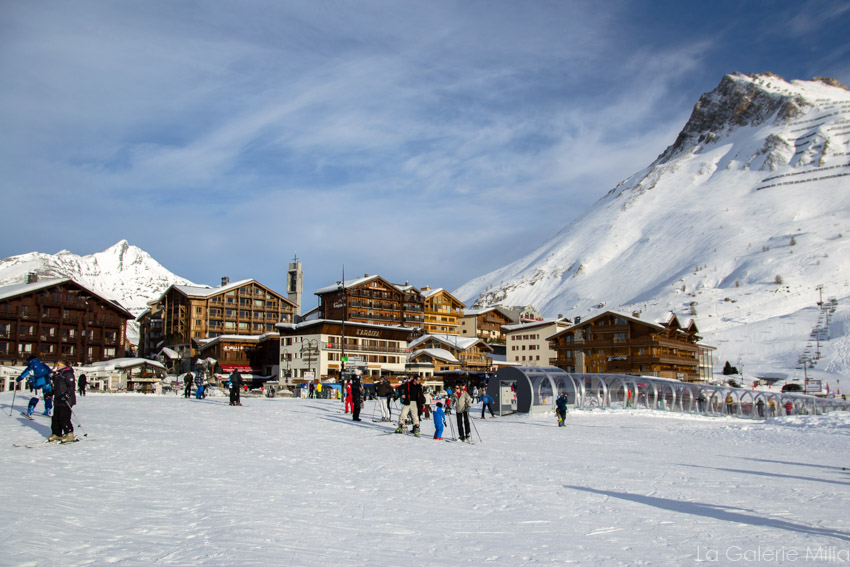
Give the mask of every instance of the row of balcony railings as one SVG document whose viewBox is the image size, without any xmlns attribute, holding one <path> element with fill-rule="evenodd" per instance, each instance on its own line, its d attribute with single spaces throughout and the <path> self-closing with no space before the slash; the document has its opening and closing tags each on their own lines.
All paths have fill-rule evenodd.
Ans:
<svg viewBox="0 0 850 567">
<path fill-rule="evenodd" d="M 363 352 L 376 353 L 399 354 L 405 354 L 408 350 L 395 346 L 386 346 L 366 345 L 355 343 L 345 342 L 345 350 L 348 352 Z M 342 349 L 342 344 L 338 342 L 330 342 L 326 344 L 327 348 L 326 350 L 341 351 Z"/>
<path fill-rule="evenodd" d="M 753 419 L 761 419 L 793 415 L 822 415 L 832 411 L 850 411 L 850 402 L 839 398 L 825 398 L 793 392 L 779 392 L 686 382 L 663 378 L 617 374 L 568 373 L 558 368 L 512 367 L 501 369 L 488 387 L 488 392 L 497 401 L 496 406 L 511 412 L 533 413 L 554 411 L 556 400 L 562 392 L 567 395 L 570 406 L 582 410 L 605 408 L 612 409 L 639 409 Z"/>
<path fill-rule="evenodd" d="M 117 338 L 82 336 L 65 336 L 18 332 L 20 333 L 0 333 L 0 339 L 23 341 L 63 342 L 77 343 L 78 339 L 85 343 L 96 344 L 102 343 L 111 345 L 119 343 Z"/>
<path fill-rule="evenodd" d="M 103 325 L 118 322 L 114 319 L 110 320 L 106 317 L 95 317 L 90 315 L 68 314 L 58 315 L 21 312 L 19 313 L 17 309 L 11 309 L 7 311 L 0 312 L 0 315 L 8 315 L 12 318 L 19 319 L 23 321 L 33 321 L 53 322 L 71 324 L 85 323 L 89 325 Z"/>
</svg>

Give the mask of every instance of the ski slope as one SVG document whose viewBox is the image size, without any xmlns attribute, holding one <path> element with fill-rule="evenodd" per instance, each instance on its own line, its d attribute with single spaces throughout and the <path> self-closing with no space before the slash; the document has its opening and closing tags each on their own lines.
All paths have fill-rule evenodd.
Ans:
<svg viewBox="0 0 850 567">
<path fill-rule="evenodd" d="M 557 428 L 553 415 L 511 416 L 476 421 L 476 445 L 433 441 L 433 424 L 425 420 L 421 438 L 389 434 L 390 424 L 372 422 L 375 402 L 367 401 L 359 424 L 351 421 L 338 402 L 321 400 L 243 398 L 244 407 L 229 407 L 225 397 L 190 401 L 176 395 L 89 394 L 74 408 L 83 442 L 64 446 L 13 447 L 13 443 L 34 443 L 49 435 L 49 419 L 26 420 L 10 409 L 11 393 L 0 394 L 0 452 L 3 464 L 0 565 L 278 565 L 309 566 L 488 565 L 497 566 L 552 565 L 843 564 L 850 562 L 850 470 L 850 414 L 780 418 L 764 422 L 620 410 L 569 413 L 566 428 Z M 23 409 L 27 398 L 19 396 L 14 405 Z"/>
</svg>

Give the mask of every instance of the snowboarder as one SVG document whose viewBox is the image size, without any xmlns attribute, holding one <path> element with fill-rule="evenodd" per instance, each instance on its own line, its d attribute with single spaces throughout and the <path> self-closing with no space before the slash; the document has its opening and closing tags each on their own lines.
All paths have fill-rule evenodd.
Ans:
<svg viewBox="0 0 850 567">
<path fill-rule="evenodd" d="M 435 430 L 434 439 L 438 440 L 442 440 L 442 436 L 444 428 L 446 424 L 445 418 L 445 414 L 443 410 L 442 402 L 436 402 L 436 408 L 433 413 L 433 418 L 435 426 Z"/>
<path fill-rule="evenodd" d="M 383 377 L 376 388 L 376 393 L 378 397 L 378 404 L 380 407 L 382 416 L 381 420 L 382 422 L 386 421 L 387 422 L 391 421 L 391 408 L 390 404 L 393 393 L 392 387 L 386 377 Z"/>
<path fill-rule="evenodd" d="M 490 404 L 494 401 L 492 397 L 485 393 L 481 398 L 482 405 L 481 414 L 481 419 L 485 419 L 485 410 L 489 410 L 491 417 L 495 417 L 494 413 Z"/>
<path fill-rule="evenodd" d="M 240 392 L 243 382 L 241 375 L 237 369 L 234 369 L 229 378 L 230 396 L 230 406 L 241 406 L 240 396 Z"/>
<path fill-rule="evenodd" d="M 396 433 L 403 433 L 406 429 L 405 422 L 409 414 L 413 421 L 413 434 L 419 436 L 419 406 L 424 403 L 424 395 L 420 382 L 420 378 L 417 376 L 398 387 L 398 391 L 401 397 L 403 407 L 396 431 Z"/>
<path fill-rule="evenodd" d="M 63 443 L 75 441 L 74 430 L 71 420 L 72 408 L 76 403 L 74 370 L 66 363 L 53 374 L 53 391 L 56 402 L 51 428 L 52 434 L 47 438 L 49 442 L 58 441 Z"/>
<path fill-rule="evenodd" d="M 85 397 L 87 382 L 87 378 L 85 374 L 81 374 L 77 381 L 78 391 L 81 396 Z"/>
<path fill-rule="evenodd" d="M 452 406 L 454 407 L 457 418 L 459 440 L 464 441 L 470 438 L 471 432 L 468 412 L 471 405 L 471 398 L 467 392 L 459 385 L 456 388 L 455 393 L 452 399 Z"/>
<path fill-rule="evenodd" d="M 568 401 L 568 397 L 566 393 L 562 393 L 556 400 L 557 413 L 558 419 L 558 427 L 565 427 L 565 422 L 567 411 Z"/>
</svg>

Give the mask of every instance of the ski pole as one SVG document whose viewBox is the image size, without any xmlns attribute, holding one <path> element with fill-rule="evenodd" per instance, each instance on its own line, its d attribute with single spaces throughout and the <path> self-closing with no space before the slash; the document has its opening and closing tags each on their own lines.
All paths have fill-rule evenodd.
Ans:
<svg viewBox="0 0 850 567">
<path fill-rule="evenodd" d="M 470 423 L 471 423 L 479 439 L 479 442 L 483 442 L 477 429 L 477 427 L 474 422 L 474 419 L 470 419 Z"/>
<path fill-rule="evenodd" d="M 75 419 L 77 421 L 75 425 L 80 428 L 83 432 L 83 437 L 87 437 L 87 434 L 85 430 L 77 417 L 70 404 L 66 399 L 65 403 L 69 409 L 71 416 L 72 420 Z"/>
<path fill-rule="evenodd" d="M 13 398 L 12 403 L 10 409 L 10 418 L 12 415 L 15 401 L 17 390 L 17 382 L 14 382 Z"/>
<path fill-rule="evenodd" d="M 458 439 L 453 422 L 452 423 L 452 418 L 447 416 L 447 420 L 449 424 L 452 434 L 456 441 Z"/>
</svg>

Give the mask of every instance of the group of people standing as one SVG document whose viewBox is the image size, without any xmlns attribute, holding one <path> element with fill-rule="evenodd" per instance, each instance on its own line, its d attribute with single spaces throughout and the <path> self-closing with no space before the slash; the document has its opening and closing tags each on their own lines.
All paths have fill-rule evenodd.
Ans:
<svg viewBox="0 0 850 567">
<path fill-rule="evenodd" d="M 76 440 L 72 420 L 72 408 L 76 403 L 76 396 L 77 386 L 74 371 L 66 362 L 61 362 L 54 371 L 34 355 L 30 355 L 27 359 L 27 367 L 15 381 L 20 382 L 26 378 L 28 385 L 36 395 L 30 400 L 26 415 L 30 418 L 38 402 L 37 395 L 40 389 L 45 401 L 45 410 L 42 415 L 49 415 L 52 408 L 51 435 L 47 438 L 47 442 L 72 442 Z M 85 396 L 86 379 L 84 375 L 80 375 L 80 395 Z M 51 407 L 55 401 L 55 407 Z"/>
</svg>

